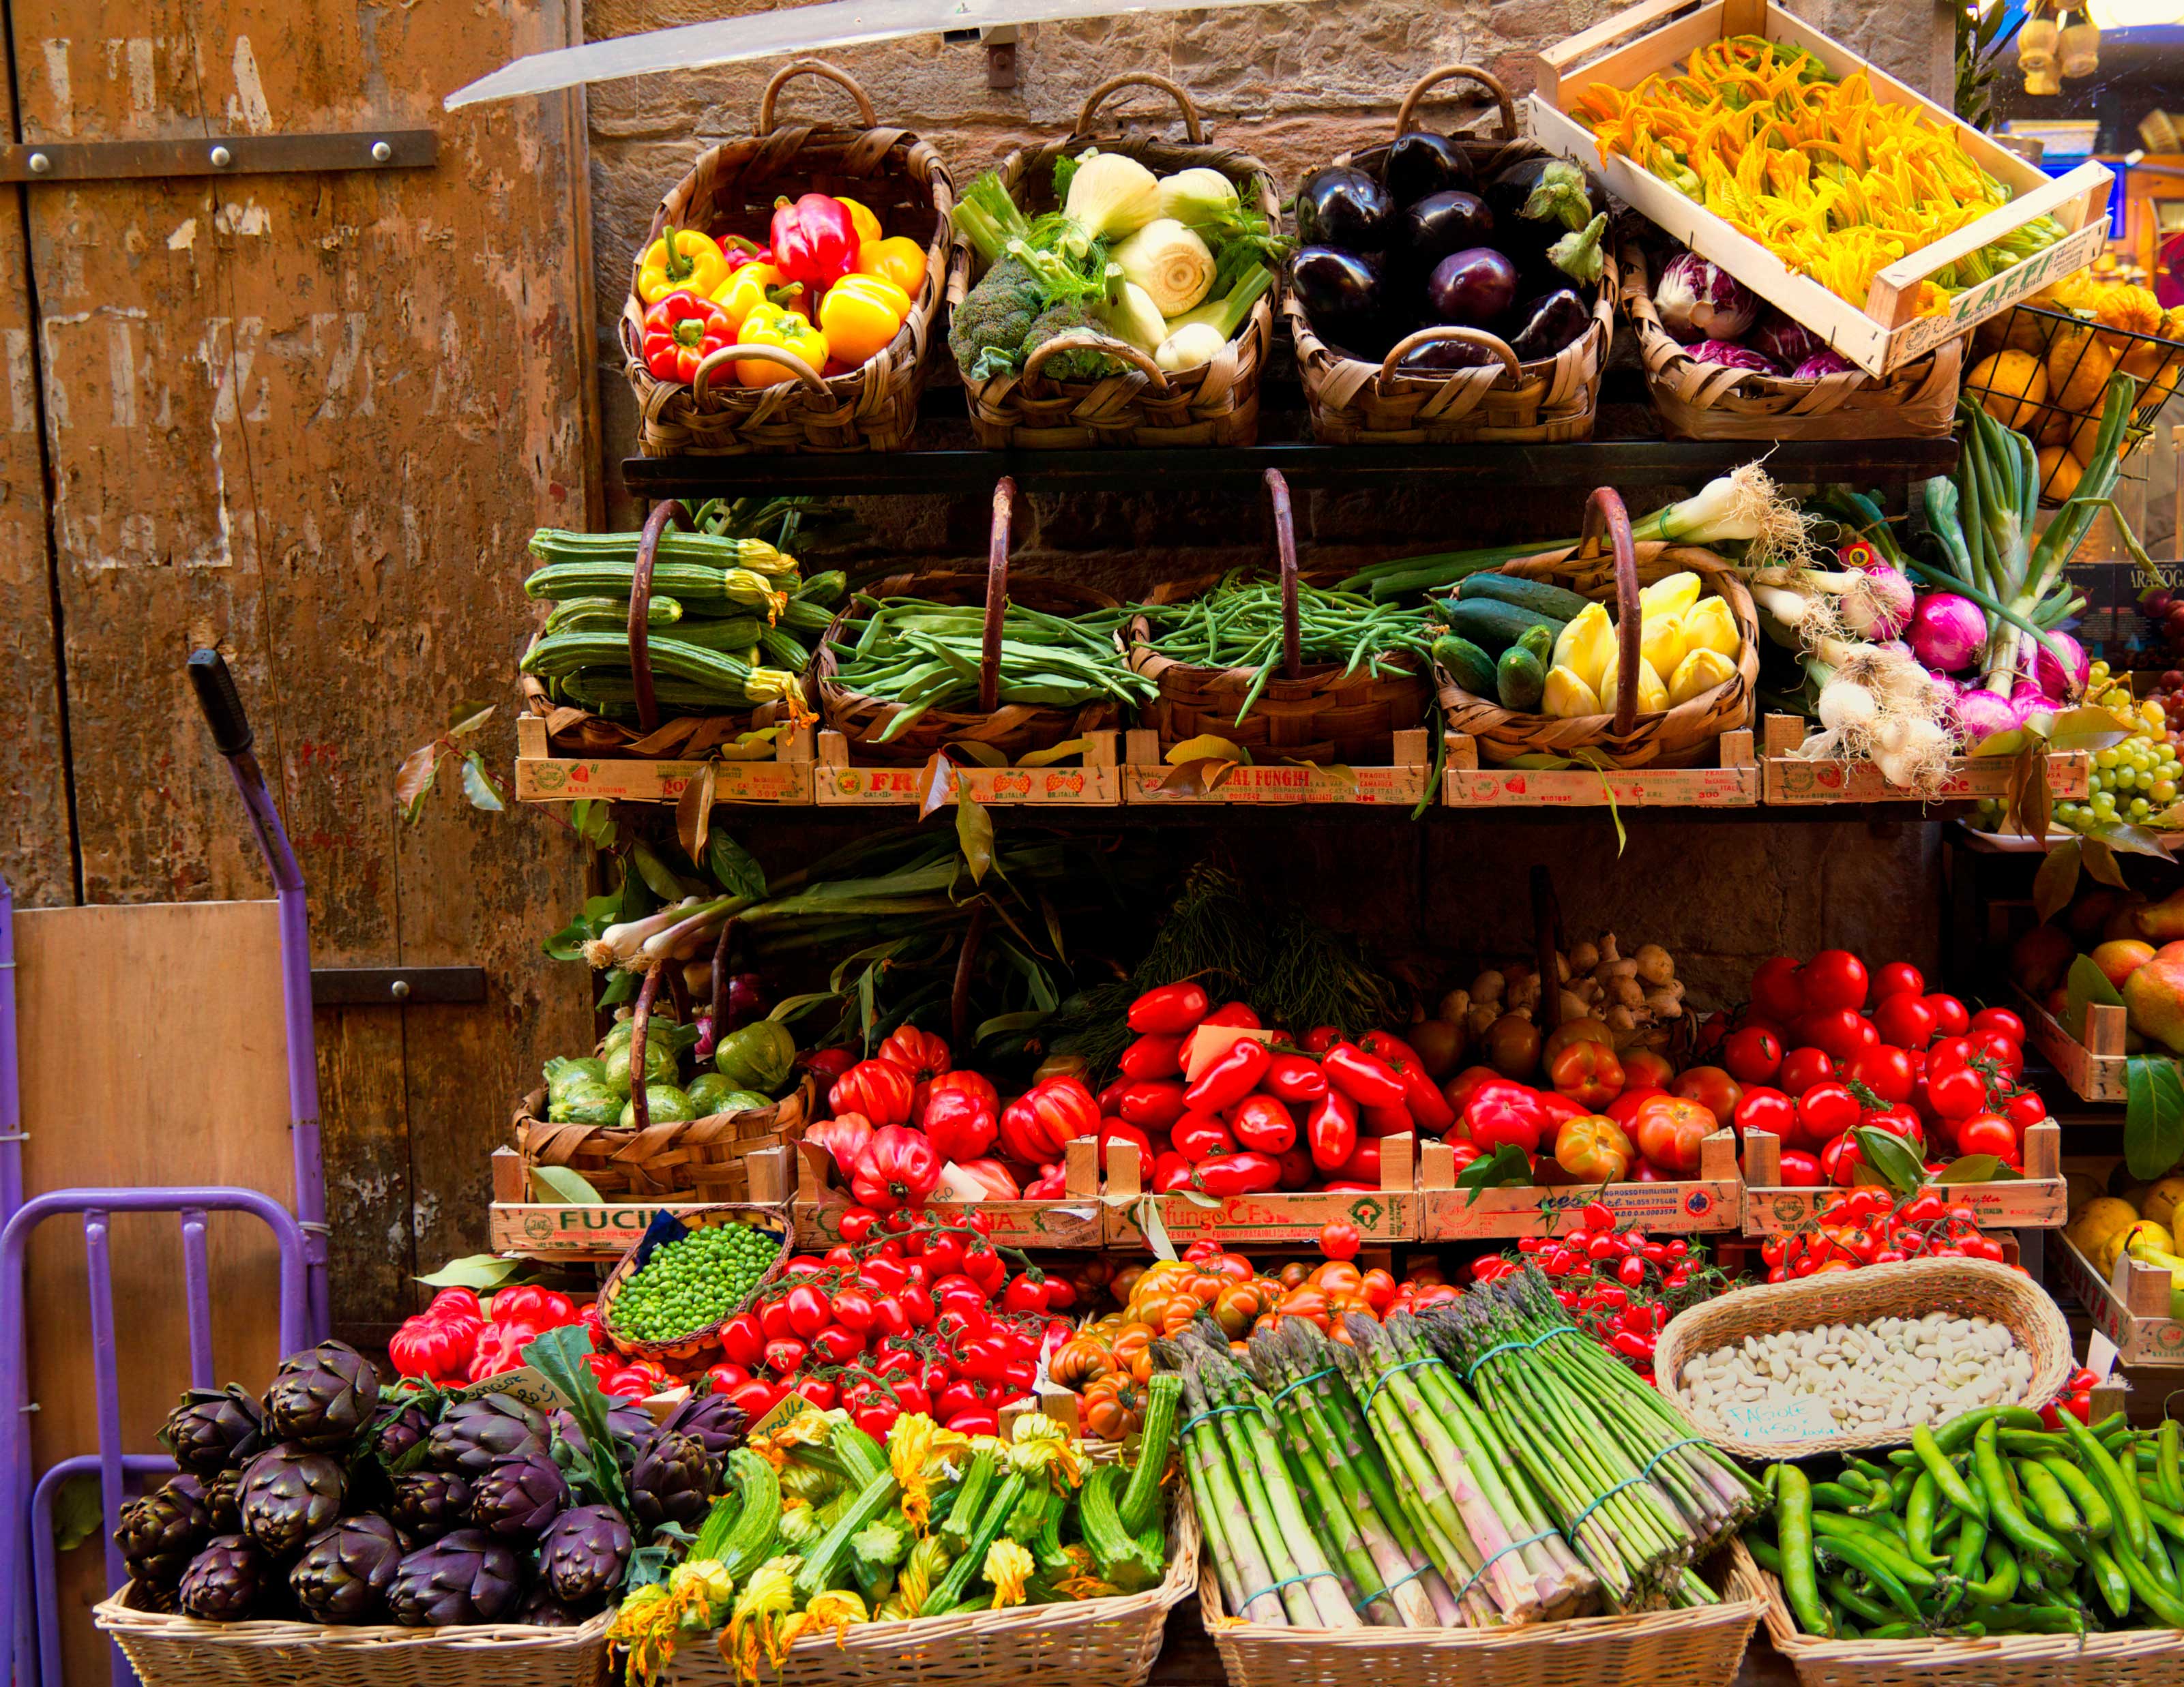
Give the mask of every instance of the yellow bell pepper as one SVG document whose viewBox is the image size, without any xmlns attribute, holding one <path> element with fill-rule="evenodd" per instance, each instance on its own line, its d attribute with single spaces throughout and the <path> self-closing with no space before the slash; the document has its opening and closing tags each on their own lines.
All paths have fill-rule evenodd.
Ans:
<svg viewBox="0 0 2184 1687">
<path fill-rule="evenodd" d="M 879 241 L 882 237 L 882 226 L 878 216 L 861 203 L 844 196 L 834 195 L 835 201 L 847 210 L 861 248 L 865 244 Z"/>
<path fill-rule="evenodd" d="M 755 308 L 761 304 L 777 304 L 809 318 L 800 284 L 788 282 L 779 269 L 770 263 L 753 260 L 744 264 L 727 274 L 710 296 L 728 317 L 732 326 L 738 330 Z"/>
<path fill-rule="evenodd" d="M 915 299 L 924 284 L 928 264 L 926 249 L 909 237 L 898 236 L 865 242 L 861 246 L 855 267 L 857 273 L 883 277 Z"/>
<path fill-rule="evenodd" d="M 755 305 L 744 319 L 737 337 L 737 344 L 772 346 L 794 354 L 810 366 L 815 374 L 822 371 L 830 355 L 828 343 L 823 334 L 800 313 L 777 304 L 763 303 Z M 788 366 L 755 358 L 736 360 L 738 379 L 746 387 L 759 387 L 799 379 Z"/>
<path fill-rule="evenodd" d="M 710 295 L 727 275 L 727 264 L 718 243 L 700 231 L 671 226 L 647 249 L 639 269 L 638 288 L 640 299 L 649 305 L 667 292 L 682 287 L 703 296 Z"/>
<path fill-rule="evenodd" d="M 894 282 L 878 276 L 853 273 L 830 287 L 820 304 L 819 324 L 832 353 L 844 365 L 862 365 L 893 341 L 911 309 L 910 296 Z"/>
</svg>

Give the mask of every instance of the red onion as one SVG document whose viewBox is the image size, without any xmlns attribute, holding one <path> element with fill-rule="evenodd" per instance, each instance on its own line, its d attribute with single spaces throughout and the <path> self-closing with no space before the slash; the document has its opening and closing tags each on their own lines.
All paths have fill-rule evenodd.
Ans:
<svg viewBox="0 0 2184 1687">
<path fill-rule="evenodd" d="M 2053 632 L 2047 639 L 2034 641 L 2035 651 L 2033 676 L 2041 692 L 2050 699 L 2062 702 L 2083 693 L 2090 677 L 2090 659 L 2078 641 L 2066 632 Z M 2057 659 L 2049 642 L 2064 646 L 2068 656 L 2067 662 Z"/>
<path fill-rule="evenodd" d="M 1952 593 L 1935 592 L 1924 594 L 1918 600 L 1905 636 L 1914 655 L 1929 669 L 1947 672 L 1961 671 L 1971 664 L 1985 644 L 1988 631 L 1984 614 L 1970 599 Z"/>
</svg>

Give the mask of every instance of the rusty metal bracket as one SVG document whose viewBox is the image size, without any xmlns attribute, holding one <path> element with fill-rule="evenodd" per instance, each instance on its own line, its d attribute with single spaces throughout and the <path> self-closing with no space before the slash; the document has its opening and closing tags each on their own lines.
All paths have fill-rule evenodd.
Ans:
<svg viewBox="0 0 2184 1687">
<path fill-rule="evenodd" d="M 48 142 L 0 146 L 0 181 L 25 183 L 426 168 L 437 163 L 437 132 L 431 130 L 382 130 L 338 134 L 241 135 L 192 139 Z"/>
<path fill-rule="evenodd" d="M 470 966 L 368 968 L 314 968 L 312 973 L 312 996 L 315 1007 L 477 1003 L 487 999 L 487 974 L 482 968 Z"/>
</svg>

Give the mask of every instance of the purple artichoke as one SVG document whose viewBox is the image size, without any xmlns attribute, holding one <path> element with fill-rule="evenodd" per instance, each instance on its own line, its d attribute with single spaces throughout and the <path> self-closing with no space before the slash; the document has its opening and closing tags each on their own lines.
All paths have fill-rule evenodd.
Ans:
<svg viewBox="0 0 2184 1687">
<path fill-rule="evenodd" d="M 507 1545 L 474 1528 L 454 1532 L 406 1556 L 399 1562 L 387 1597 L 396 1622 L 410 1627 L 447 1627 L 499 1621 L 515 1609 L 522 1591 L 516 1554 Z"/>
<path fill-rule="evenodd" d="M 392 1478 L 393 1494 L 386 1512 L 391 1522 L 416 1545 L 426 1544 L 465 1524 L 468 1518 L 471 1499 L 471 1485 L 462 1478 L 429 1470 L 402 1473 Z"/>
<path fill-rule="evenodd" d="M 543 1581 L 555 1598 L 570 1606 L 582 1606 L 621 1586 L 634 1545 L 630 1527 L 619 1512 L 607 1506 L 589 1506 L 563 1512 L 545 1533 L 538 1555 Z"/>
<path fill-rule="evenodd" d="M 711 1394 L 688 1397 L 676 1407 L 661 1427 L 665 1431 L 693 1436 L 701 1443 L 709 1458 L 717 1463 L 744 1443 L 747 1423 L 746 1414 L 723 1395 Z"/>
<path fill-rule="evenodd" d="M 128 1591 L 125 1608 L 156 1614 L 178 1614 L 181 1610 L 177 1589 L 137 1582 Z"/>
<path fill-rule="evenodd" d="M 265 1398 L 270 1431 L 279 1439 L 314 1451 L 339 1448 L 353 1441 L 376 1417 L 381 1394 L 377 1371 L 369 1361 L 347 1344 L 330 1340 L 284 1360 Z"/>
<path fill-rule="evenodd" d="M 172 1588 L 179 1584 L 198 1552 L 216 1533 L 214 1506 L 206 1484 L 197 1476 L 185 1473 L 171 1479 L 156 1492 L 125 1504 L 114 1536 L 133 1579 L 143 1584 Z"/>
<path fill-rule="evenodd" d="M 476 1527 L 496 1535 L 526 1540 L 545 1529 L 570 1503 L 572 1496 L 565 1475 L 549 1455 L 534 1451 L 499 1459 L 472 1485 L 471 1517 Z"/>
<path fill-rule="evenodd" d="M 290 1574 L 290 1586 L 304 1616 L 320 1623 L 351 1624 L 384 1621 L 387 1595 L 405 1550 L 394 1525 L 378 1516 L 359 1516 L 343 1520 L 312 1537 Z"/>
<path fill-rule="evenodd" d="M 533 1450 L 548 1450 L 548 1426 L 543 1416 L 508 1395 L 494 1394 L 451 1405 L 426 1437 L 427 1458 L 433 1469 L 474 1478 L 483 1474 L 498 1458 Z"/>
<path fill-rule="evenodd" d="M 644 1446 L 630 1471 L 630 1483 L 633 1521 L 649 1534 L 670 1522 L 694 1533 L 703 1522 L 720 1489 L 720 1469 L 696 1436 L 663 1429 Z"/>
<path fill-rule="evenodd" d="M 242 1535 L 214 1538 L 192 1560 L 179 1586 L 178 1602 L 184 1613 L 206 1621 L 229 1622 L 247 1618 L 265 1599 L 276 1576 L 274 1567 L 265 1551 Z"/>
<path fill-rule="evenodd" d="M 554 1598 L 549 1586 L 543 1581 L 534 1588 L 509 1620 L 520 1624 L 563 1629 L 580 1627 L 588 1618 L 589 1612 L 569 1606 Z"/>
<path fill-rule="evenodd" d="M 259 1401 L 232 1385 L 224 1391 L 195 1390 L 187 1393 L 158 1433 L 157 1439 L 172 1453 L 181 1469 L 206 1478 L 245 1463 L 265 1445 L 265 1412 Z"/>
<path fill-rule="evenodd" d="M 659 1427 L 649 1413 L 637 1404 L 610 1396 L 607 1416 L 609 1428 L 616 1443 L 634 1449 L 649 1439 Z M 557 1407 L 550 1415 L 550 1434 L 564 1441 L 579 1455 L 588 1454 L 588 1440 L 571 1414 Z"/>
<path fill-rule="evenodd" d="M 241 1533 L 240 1506 L 240 1489 L 243 1472 L 239 1467 L 222 1471 L 206 1484 L 205 1496 L 211 1512 L 211 1532 L 214 1535 Z"/>
<path fill-rule="evenodd" d="M 435 1396 L 383 1400 L 378 1415 L 366 1432 L 369 1445 L 382 1462 L 391 1466 L 426 1438 L 432 1425 L 438 1401 Z"/>
<path fill-rule="evenodd" d="M 347 1488 L 343 1467 L 326 1456 L 283 1445 L 260 1454 L 244 1472 L 238 1500 L 243 1534 L 276 1557 L 287 1557 L 339 1516 Z"/>
</svg>

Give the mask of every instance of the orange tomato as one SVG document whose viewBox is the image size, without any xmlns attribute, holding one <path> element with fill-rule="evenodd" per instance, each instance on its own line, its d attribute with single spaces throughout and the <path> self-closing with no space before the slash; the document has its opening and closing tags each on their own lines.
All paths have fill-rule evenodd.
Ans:
<svg viewBox="0 0 2184 1687">
<path fill-rule="evenodd" d="M 1095 1381 L 1083 1391 L 1080 1411 L 1084 1427 L 1094 1437 L 1119 1442 L 1140 1425 L 1145 1402 L 1141 1384 L 1135 1379 L 1112 1376 Z"/>
<path fill-rule="evenodd" d="M 1061 1387 L 1076 1390 L 1110 1372 L 1113 1367 L 1113 1357 L 1107 1345 L 1084 1332 L 1058 1345 L 1049 1359 L 1049 1372 L 1054 1383 Z"/>
<path fill-rule="evenodd" d="M 1215 1274 L 1239 1282 L 1249 1282 L 1256 1273 L 1251 1262 L 1242 1256 L 1232 1253 L 1225 1253 L 1206 1263 Z"/>
<path fill-rule="evenodd" d="M 1329 1297 L 1356 1294 L 1362 1282 L 1362 1273 L 1349 1261 L 1329 1261 L 1319 1266 L 1311 1275 L 1309 1281 Z"/>
<path fill-rule="evenodd" d="M 1308 1280 L 1309 1268 L 1301 1262 L 1294 1261 L 1283 1265 L 1278 1279 L 1284 1289 L 1295 1289 L 1301 1286 Z"/>
<path fill-rule="evenodd" d="M 1396 1281 L 1389 1272 L 1377 1267 L 1362 1273 L 1360 1291 L 1375 1315 L 1384 1315 L 1392 1307 L 1397 1291 Z"/>
</svg>

